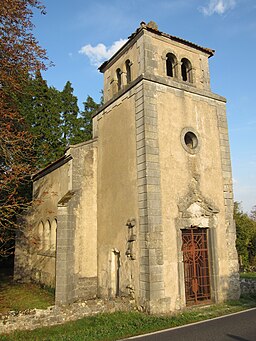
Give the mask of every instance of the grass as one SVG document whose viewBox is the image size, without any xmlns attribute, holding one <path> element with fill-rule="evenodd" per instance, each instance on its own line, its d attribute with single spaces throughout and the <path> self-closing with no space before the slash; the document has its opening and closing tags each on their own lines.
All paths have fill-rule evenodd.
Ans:
<svg viewBox="0 0 256 341">
<path fill-rule="evenodd" d="M 215 317 L 239 311 L 256 306 L 256 296 L 244 297 L 237 301 L 228 302 L 224 304 L 212 305 L 201 307 L 191 308 L 181 313 L 174 315 L 153 316 L 137 312 L 126 312 L 106 313 L 84 318 L 79 320 L 56 326 L 40 328 L 32 331 L 16 331 L 10 334 L 0 336 L 0 341 L 20 341 L 24 340 L 43 341 L 55 341 L 53 340 L 70 341 L 113 341 L 128 337 L 182 325 Z"/>
<path fill-rule="evenodd" d="M 67 341 L 84 341 L 110 341 L 119 340 L 131 336 L 142 334 L 195 322 L 239 311 L 256 306 L 256 295 L 243 297 L 238 301 L 233 301 L 223 304 L 193 307 L 181 313 L 174 315 L 153 316 L 137 312 L 121 312 L 101 314 L 88 317 L 61 325 L 36 329 L 32 331 L 16 331 L 6 335 L 0 335 L 0 341 L 20 341 L 24 340 L 43 341 L 52 341 L 56 340 Z M 10 311 L 21 311 L 29 309 L 38 308 L 44 309 L 54 304 L 54 293 L 32 284 L 18 284 L 10 280 L 10 278 L 5 276 L 0 278 L 0 315 Z M 256 273 L 242 273 L 241 278 L 256 278 Z"/>
<path fill-rule="evenodd" d="M 255 279 L 256 281 L 256 272 L 250 272 L 246 273 L 246 272 L 244 273 L 240 273 L 240 277 L 246 279 Z"/>
<path fill-rule="evenodd" d="M 35 308 L 41 309 L 45 309 L 49 306 L 54 304 L 54 294 L 47 290 L 41 288 L 37 285 L 33 284 L 19 284 L 12 281 L 7 277 L 1 277 L 0 282 L 0 314 L 5 314 L 9 311 L 22 311 Z"/>
</svg>

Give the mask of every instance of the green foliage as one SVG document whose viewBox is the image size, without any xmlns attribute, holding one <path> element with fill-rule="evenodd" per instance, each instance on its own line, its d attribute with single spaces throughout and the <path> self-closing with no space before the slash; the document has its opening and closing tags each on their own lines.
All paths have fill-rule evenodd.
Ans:
<svg viewBox="0 0 256 341">
<path fill-rule="evenodd" d="M 237 238 L 236 242 L 237 252 L 238 252 L 241 269 L 246 271 L 250 269 L 250 267 L 256 267 L 256 221 L 252 219 L 245 213 L 241 210 L 239 203 L 235 202 L 234 209 L 234 217 L 236 224 Z"/>
<path fill-rule="evenodd" d="M 33 122 L 30 127 L 32 134 L 35 138 L 34 150 L 36 151 L 37 159 L 40 166 L 44 166 L 58 158 L 63 154 L 64 148 L 61 142 L 62 133 L 60 125 L 61 123 L 60 115 L 61 109 L 61 100 L 59 91 L 52 87 L 48 87 L 46 81 L 42 79 L 41 75 L 39 75 L 33 80 L 34 86 L 34 92 L 32 100 L 32 108 Z"/>
<path fill-rule="evenodd" d="M 47 82 L 42 77 L 40 72 L 37 72 L 35 77 L 28 76 L 28 85 L 25 94 L 20 94 L 18 99 L 19 109 L 25 120 L 27 125 L 27 128 L 33 137 L 33 149 L 36 160 L 36 164 L 37 168 L 41 168 L 58 158 L 63 154 L 64 149 L 61 138 L 62 137 L 61 122 L 60 115 L 62 107 L 61 98 L 59 91 L 52 87 L 48 87 Z"/>
<path fill-rule="evenodd" d="M 248 279 L 252 279 L 256 280 L 256 272 L 246 272 L 244 273 L 240 273 L 240 278 Z"/>
<path fill-rule="evenodd" d="M 53 87 L 48 87 L 47 83 L 38 71 L 35 77 L 28 76 L 27 88 L 24 94 L 20 94 L 16 100 L 19 105 L 20 111 L 25 119 L 28 129 L 34 138 L 33 150 L 36 158 L 36 164 L 37 168 L 42 168 L 54 161 L 63 155 L 67 146 L 86 141 L 92 138 L 92 115 L 99 106 L 89 95 L 84 103 L 84 111 L 80 113 L 77 98 L 73 93 L 72 84 L 68 81 L 65 85 L 63 91 L 59 91 Z"/>
<path fill-rule="evenodd" d="M 92 119 L 93 115 L 97 110 L 100 106 L 100 104 L 97 104 L 93 99 L 91 96 L 88 96 L 86 100 L 83 104 L 84 104 L 84 110 L 80 113 L 82 121 L 82 129 L 85 140 L 90 140 L 92 137 Z"/>
<path fill-rule="evenodd" d="M 61 116 L 62 141 L 64 146 L 66 146 L 84 141 L 84 137 L 81 130 L 82 125 L 82 121 L 78 117 L 79 112 L 79 108 L 77 102 L 77 98 L 73 94 L 73 89 L 69 80 L 65 85 L 63 90 L 60 94 L 61 98 L 62 109 Z"/>
</svg>

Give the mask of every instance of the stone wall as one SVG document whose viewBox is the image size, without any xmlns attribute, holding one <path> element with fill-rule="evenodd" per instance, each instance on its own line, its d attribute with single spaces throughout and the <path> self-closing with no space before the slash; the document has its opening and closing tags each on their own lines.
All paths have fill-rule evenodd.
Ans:
<svg viewBox="0 0 256 341">
<path fill-rule="evenodd" d="M 96 181 L 97 177 L 96 171 L 97 153 L 97 140 L 91 140 L 86 142 L 71 146 L 67 152 L 72 156 L 72 162 L 69 173 L 70 190 L 58 201 L 58 222 L 57 237 L 56 268 L 56 304 L 62 305 L 73 302 L 79 298 L 87 299 L 95 297 L 97 292 L 97 253 L 97 206 L 96 201 L 97 185 Z M 61 177 L 57 180 L 61 182 Z"/>
<path fill-rule="evenodd" d="M 0 333 L 9 333 L 15 330 L 32 330 L 37 328 L 62 324 L 66 322 L 77 320 L 87 316 L 105 312 L 128 311 L 133 308 L 133 302 L 128 299 L 121 298 L 114 300 L 90 300 L 60 307 L 56 306 L 51 306 L 46 309 L 33 309 L 20 312 L 12 311 L 7 315 L 0 315 Z"/>
<path fill-rule="evenodd" d="M 256 279 L 249 279 L 241 278 L 240 281 L 241 295 L 255 294 L 256 296 Z"/>
<path fill-rule="evenodd" d="M 134 104 L 134 88 L 121 96 L 113 103 L 108 105 L 99 112 L 97 116 L 98 134 L 98 144 L 97 211 L 97 223 L 98 297 L 113 297 L 117 295 L 128 295 L 132 286 L 136 294 L 139 275 L 138 270 L 138 243 L 135 230 L 139 218 L 138 214 L 137 187 L 136 156 L 136 146 Z"/>
</svg>

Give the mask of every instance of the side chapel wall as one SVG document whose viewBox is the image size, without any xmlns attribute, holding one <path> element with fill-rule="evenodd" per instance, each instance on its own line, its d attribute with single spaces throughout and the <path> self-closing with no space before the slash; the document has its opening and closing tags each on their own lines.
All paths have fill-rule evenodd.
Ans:
<svg viewBox="0 0 256 341">
<path fill-rule="evenodd" d="M 71 166 L 70 161 L 42 177 L 40 177 L 33 182 L 33 195 L 34 203 L 28 214 L 25 218 L 24 224 L 26 225 L 25 234 L 26 238 L 16 239 L 15 266 L 15 279 L 21 278 L 35 281 L 47 285 L 51 287 L 55 287 L 55 274 L 56 252 L 56 238 L 58 219 L 58 215 L 57 204 L 61 197 L 68 191 L 69 185 L 69 171 Z M 23 243 L 26 243 L 25 248 Z"/>
<path fill-rule="evenodd" d="M 22 238 L 16 242 L 15 271 L 15 278 L 31 280 L 56 288 L 56 304 L 66 304 L 77 298 L 90 298 L 95 297 L 97 290 L 97 206 L 96 202 L 97 188 L 97 141 L 94 140 L 69 147 L 65 156 L 37 174 L 33 184 L 33 195 L 35 203 L 26 218 L 26 233 L 27 239 Z"/>
</svg>

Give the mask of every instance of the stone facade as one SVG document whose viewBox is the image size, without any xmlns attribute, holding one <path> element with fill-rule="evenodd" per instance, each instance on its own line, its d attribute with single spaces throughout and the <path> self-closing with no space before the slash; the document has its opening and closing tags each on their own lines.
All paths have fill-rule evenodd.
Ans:
<svg viewBox="0 0 256 341">
<path fill-rule="evenodd" d="M 20 243 L 17 247 L 16 268 L 17 277 L 26 263 L 27 276 L 46 283 L 46 276 L 52 286 L 56 286 L 56 304 L 69 303 L 80 297 L 102 297 L 131 296 L 139 306 L 151 313 L 161 313 L 183 308 L 187 305 L 201 303 L 205 301 L 220 302 L 226 299 L 240 297 L 237 255 L 235 247 L 235 228 L 232 215 L 233 206 L 232 178 L 225 105 L 226 99 L 211 92 L 208 62 L 214 51 L 159 31 L 155 25 L 142 23 L 140 27 L 114 56 L 99 68 L 104 74 L 104 104 L 93 117 L 93 140 L 69 148 L 64 157 L 34 176 L 34 195 L 42 201 L 27 219 L 29 235 L 41 235 L 38 226 L 52 220 L 57 221 L 57 232 L 56 255 L 51 241 L 47 250 L 39 244 L 29 249 Z M 37 264 L 40 256 L 51 265 L 47 267 Z M 50 254 L 56 261 L 56 272 L 54 262 L 50 263 Z M 41 198 L 47 192 L 46 199 Z M 40 255 L 41 248 L 45 252 Z"/>
</svg>

